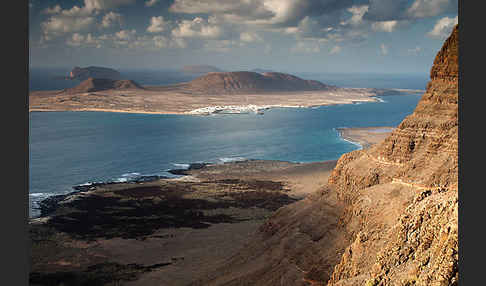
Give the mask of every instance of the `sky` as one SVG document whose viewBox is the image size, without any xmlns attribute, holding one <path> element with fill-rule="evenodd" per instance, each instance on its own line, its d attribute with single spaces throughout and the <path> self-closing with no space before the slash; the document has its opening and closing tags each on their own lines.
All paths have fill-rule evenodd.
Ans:
<svg viewBox="0 0 486 286">
<path fill-rule="evenodd" d="M 436 54 L 458 20 L 457 0 L 218 0 L 29 0 L 29 64 L 31 68 L 49 67 L 100 66 L 122 69 L 178 69 L 187 65 L 210 65 L 230 71 L 259 68 L 285 72 L 356 73 L 429 73 Z"/>
</svg>

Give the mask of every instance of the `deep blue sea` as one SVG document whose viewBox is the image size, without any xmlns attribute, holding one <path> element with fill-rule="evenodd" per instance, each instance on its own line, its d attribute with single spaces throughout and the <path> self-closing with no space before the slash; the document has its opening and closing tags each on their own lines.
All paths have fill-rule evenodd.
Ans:
<svg viewBox="0 0 486 286">
<path fill-rule="evenodd" d="M 29 157 L 29 188 L 30 216 L 37 216 L 36 203 L 51 195 L 72 192 L 72 186 L 95 182 L 124 181 L 151 175 L 171 176 L 166 170 L 187 167 L 189 163 L 204 162 L 222 163 L 233 160 L 252 159 L 282 160 L 296 162 L 308 162 L 338 159 L 344 153 L 361 148 L 340 138 L 335 128 L 342 127 L 397 126 L 406 116 L 412 112 L 421 96 L 417 95 L 383 96 L 384 102 L 326 106 L 315 108 L 281 108 L 266 110 L 264 115 L 244 114 L 202 116 L 134 114 L 94 112 L 31 112 L 29 131 L 30 150 Z M 31 89 L 52 89 L 52 84 L 41 83 L 37 84 L 31 80 Z M 407 88 L 426 88 L 424 83 L 422 87 L 414 80 Z M 382 87 L 378 81 L 363 87 Z"/>
</svg>

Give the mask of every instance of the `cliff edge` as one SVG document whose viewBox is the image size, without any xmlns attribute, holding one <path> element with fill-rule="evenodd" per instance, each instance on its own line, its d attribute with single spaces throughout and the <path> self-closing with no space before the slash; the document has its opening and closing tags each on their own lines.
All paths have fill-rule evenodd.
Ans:
<svg viewBox="0 0 486 286">
<path fill-rule="evenodd" d="M 435 58 L 427 88 L 416 108 L 385 140 L 369 148 L 344 154 L 339 160 L 327 183 L 306 199 L 279 209 L 273 216 L 262 225 L 245 247 L 227 261 L 226 265 L 205 279 L 198 281 L 192 285 L 353 285 L 458 285 L 458 65 L 458 27 L 456 26 Z"/>
</svg>

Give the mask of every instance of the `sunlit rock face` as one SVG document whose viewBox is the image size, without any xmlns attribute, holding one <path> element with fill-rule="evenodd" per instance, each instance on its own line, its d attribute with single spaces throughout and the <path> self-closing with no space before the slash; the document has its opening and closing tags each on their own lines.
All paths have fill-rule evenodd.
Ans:
<svg viewBox="0 0 486 286">
<path fill-rule="evenodd" d="M 304 200 L 281 208 L 268 220 L 264 223 L 244 248 L 218 271 L 204 281 L 198 281 L 204 285 L 448 285 L 456 285 L 458 280 L 458 121 L 458 27 L 456 26 L 435 58 L 426 91 L 412 114 L 405 118 L 395 130 L 383 141 L 369 148 L 344 154 L 339 160 L 326 185 Z"/>
</svg>

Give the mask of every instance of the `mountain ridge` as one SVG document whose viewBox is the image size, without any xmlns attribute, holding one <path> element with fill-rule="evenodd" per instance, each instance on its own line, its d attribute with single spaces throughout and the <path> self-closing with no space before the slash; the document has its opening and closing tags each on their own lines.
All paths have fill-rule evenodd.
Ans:
<svg viewBox="0 0 486 286">
<path fill-rule="evenodd" d="M 458 95 L 458 26 L 456 26 L 435 58 L 428 87 L 413 113 L 404 119 L 396 129 L 383 141 L 368 148 L 344 154 L 338 161 L 326 184 L 304 200 L 280 208 L 259 229 L 239 253 L 226 261 L 222 267 L 206 278 L 196 282 L 191 285 L 326 285 L 330 286 L 363 285 L 371 286 L 384 285 L 457 285 L 458 281 L 458 132 L 457 109 Z"/>
<path fill-rule="evenodd" d="M 212 72 L 197 78 L 183 85 L 195 91 L 206 93 L 220 94 L 227 93 L 231 94 L 235 93 L 277 91 L 300 91 L 329 90 L 333 87 L 314 80 L 305 80 L 293 75 L 289 74 L 273 72 L 265 72 L 261 73 L 246 71 L 236 71 L 232 72 Z"/>
<path fill-rule="evenodd" d="M 145 89 L 141 85 L 131 80 L 115 80 L 103 78 L 93 78 L 91 77 L 81 82 L 79 85 L 72 88 L 66 88 L 63 92 L 67 94 L 72 94 L 92 92 L 107 90 L 140 89 Z"/>
</svg>

